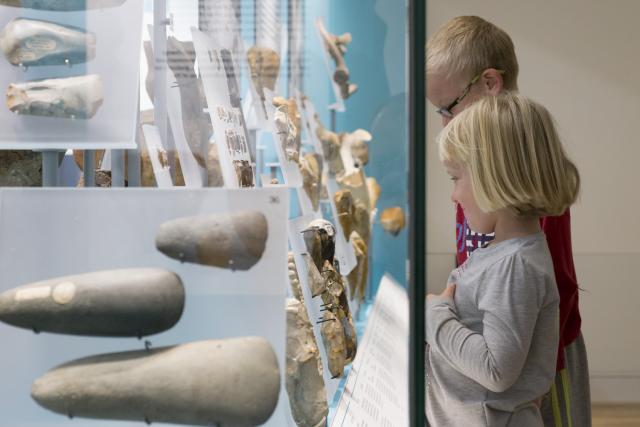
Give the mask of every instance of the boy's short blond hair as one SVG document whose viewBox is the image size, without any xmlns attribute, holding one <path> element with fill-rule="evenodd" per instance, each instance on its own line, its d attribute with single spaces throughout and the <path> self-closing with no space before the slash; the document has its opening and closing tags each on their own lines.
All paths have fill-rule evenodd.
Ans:
<svg viewBox="0 0 640 427">
<path fill-rule="evenodd" d="M 504 70 L 503 78 L 505 90 L 518 90 L 517 81 L 519 69 L 513 42 L 507 33 L 493 24 L 477 16 L 460 16 L 450 20 L 437 30 L 427 42 L 426 63 L 426 76 L 440 74 L 447 78 L 457 78 L 470 81 L 476 75 L 489 68 Z"/>
<path fill-rule="evenodd" d="M 452 120 L 442 131 L 438 140 L 440 159 L 462 166 L 468 170 L 475 199 L 480 209 L 486 212 L 494 212 L 504 208 L 518 216 L 536 217 L 561 215 L 576 200 L 580 186 L 580 178 L 576 167 L 567 157 L 560 141 L 550 113 L 542 106 L 519 94 L 508 92 L 498 96 L 484 97 L 467 108 Z"/>
</svg>

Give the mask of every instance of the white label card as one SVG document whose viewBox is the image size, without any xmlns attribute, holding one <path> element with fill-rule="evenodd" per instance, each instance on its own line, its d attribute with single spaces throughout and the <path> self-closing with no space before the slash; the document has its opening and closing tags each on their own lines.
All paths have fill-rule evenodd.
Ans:
<svg viewBox="0 0 640 427">
<path fill-rule="evenodd" d="M 404 427 L 409 425 L 408 412 L 408 345 L 409 327 L 408 315 L 409 303 L 406 291 L 386 274 L 382 279 L 368 322 L 362 341 L 359 345 L 358 351 L 346 381 L 345 387 L 332 420 L 331 427 L 370 426 L 393 427 Z"/>
<path fill-rule="evenodd" d="M 214 130 L 214 137 L 218 150 L 224 182 L 226 187 L 236 188 L 255 185 L 255 172 L 252 162 L 249 144 L 246 133 L 245 122 L 240 102 L 236 74 L 231 72 L 231 66 L 235 63 L 230 50 L 220 46 L 211 37 L 192 27 L 193 41 L 196 52 L 199 71 L 202 79 L 209 112 Z M 232 105 L 232 100 L 238 100 L 237 106 Z M 246 185 L 250 180 L 254 185 Z"/>
</svg>

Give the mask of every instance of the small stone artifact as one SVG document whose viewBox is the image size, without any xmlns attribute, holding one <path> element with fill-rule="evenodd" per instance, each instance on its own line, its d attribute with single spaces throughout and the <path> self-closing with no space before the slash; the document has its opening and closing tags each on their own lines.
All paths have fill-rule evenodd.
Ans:
<svg viewBox="0 0 640 427">
<path fill-rule="evenodd" d="M 339 175 L 345 171 L 344 164 L 340 152 L 342 142 L 340 136 L 336 133 L 328 130 L 322 125 L 316 113 L 315 118 L 317 124 L 316 131 L 316 135 L 321 142 L 324 156 L 329 166 L 329 172 L 334 175 Z"/>
<path fill-rule="evenodd" d="M 274 91 L 280 68 L 280 58 L 277 52 L 269 48 L 253 46 L 247 51 L 247 57 L 251 78 L 258 95 L 264 105 L 266 98 L 264 91 L 265 88 Z M 266 117 L 266 109 L 265 114 Z"/>
<path fill-rule="evenodd" d="M 381 192 L 381 188 L 377 181 L 375 177 L 366 177 L 366 184 L 369 192 L 370 208 L 372 211 L 376 208 L 377 202 L 380 196 Z"/>
<path fill-rule="evenodd" d="M 165 331 L 175 325 L 181 317 L 184 308 L 185 292 L 180 278 L 168 270 L 153 268 L 110 270 L 49 279 L 15 288 L 0 294 L 0 320 L 11 325 L 37 331 L 79 335 L 122 337 L 141 337 Z"/>
<path fill-rule="evenodd" d="M 0 0 L 0 5 L 33 9 L 55 11 L 77 11 L 93 9 L 100 9 L 120 6 L 125 3 L 126 0 Z"/>
<path fill-rule="evenodd" d="M 268 236 L 268 224 L 265 216 L 259 211 L 240 211 L 232 213 L 223 213 L 180 218 L 168 221 L 161 225 L 156 236 L 156 246 L 159 251 L 170 257 L 181 261 L 236 270 L 248 270 L 260 260 L 265 249 Z"/>
<path fill-rule="evenodd" d="M 312 326 L 308 316 L 293 254 L 289 253 L 288 262 L 289 280 L 294 298 L 287 298 L 287 312 L 286 387 L 294 420 L 299 427 L 319 427 L 325 425 L 328 412 L 328 408 L 322 365 Z"/>
<path fill-rule="evenodd" d="M 303 235 L 308 253 L 303 254 L 307 267 L 312 296 L 321 296 L 324 310 L 322 318 L 317 321 L 322 323 L 321 332 L 328 357 L 328 364 L 330 372 L 333 378 L 341 376 L 345 365 L 351 362 L 355 356 L 357 348 L 357 339 L 353 322 L 343 281 L 334 258 L 335 250 L 335 229 L 330 222 L 322 219 L 312 221 L 307 228 L 303 231 Z"/>
<path fill-rule="evenodd" d="M 221 340 L 210 340 L 154 349 L 99 355 L 76 360 L 54 368 L 33 383 L 31 391 L 32 398 L 46 409 L 71 417 L 137 421 L 205 426 L 254 426 L 262 424 L 268 420 L 276 407 L 280 390 L 280 375 L 276 356 L 269 342 L 261 337 L 241 337 Z"/>
<path fill-rule="evenodd" d="M 69 65 L 87 62 L 95 57 L 96 35 L 77 27 L 62 25 L 48 21 L 22 18 L 16 18 L 8 23 L 0 33 L 0 48 L 9 62 L 14 66 Z"/>
<path fill-rule="evenodd" d="M 351 192 L 354 202 L 354 208 L 352 212 L 352 230 L 357 231 L 361 238 L 368 244 L 371 232 L 371 216 L 370 201 L 366 181 L 362 169 L 360 169 L 348 175 L 344 175 L 337 177 L 337 181 L 341 188 L 349 190 Z"/>
<path fill-rule="evenodd" d="M 334 195 L 334 201 L 336 208 L 337 214 L 345 239 L 348 240 L 354 227 L 355 209 L 354 201 L 350 190 L 346 189 L 338 190 Z"/>
<path fill-rule="evenodd" d="M 384 210 L 381 215 L 380 221 L 384 230 L 394 236 L 397 236 L 404 227 L 405 225 L 405 215 L 403 209 L 400 207 L 391 207 Z"/>
<path fill-rule="evenodd" d="M 356 298 L 361 301 L 364 301 L 368 275 L 368 248 L 367 244 L 359 235 L 356 231 L 353 231 L 350 237 L 350 242 L 353 246 L 357 262 L 356 266 L 347 276 L 350 287 L 350 294 L 352 300 Z"/>
<path fill-rule="evenodd" d="M 94 116 L 103 102 L 103 84 L 99 75 L 86 75 L 84 76 L 41 80 L 24 83 L 13 83 L 9 85 L 7 93 L 7 107 L 16 114 L 78 119 L 89 119 Z"/>
<path fill-rule="evenodd" d="M 341 97 L 345 100 L 357 91 L 358 86 L 349 82 L 349 71 L 344 60 L 344 56 L 347 51 L 347 46 L 352 40 L 351 34 L 347 33 L 337 36 L 329 33 L 320 20 L 318 26 L 319 31 L 328 52 L 333 59 L 336 67 L 333 78 L 340 88 Z"/>
<path fill-rule="evenodd" d="M 301 118 L 294 99 L 286 100 L 280 96 L 273 99 L 273 105 L 277 108 L 274 117 L 275 124 L 280 144 L 287 160 L 295 162 L 299 161 L 301 146 Z"/>
<path fill-rule="evenodd" d="M 322 156 L 316 153 L 309 153 L 300 158 L 299 167 L 303 181 L 303 187 L 310 200 L 314 211 L 317 211 L 319 206 L 321 192 L 322 174 L 323 165 Z"/>
</svg>

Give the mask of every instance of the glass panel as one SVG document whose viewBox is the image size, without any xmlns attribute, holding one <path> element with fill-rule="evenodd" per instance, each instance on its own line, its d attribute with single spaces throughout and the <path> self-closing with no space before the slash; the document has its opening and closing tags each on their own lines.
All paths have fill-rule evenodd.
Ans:
<svg viewBox="0 0 640 427">
<path fill-rule="evenodd" d="M 43 156 L 47 186 L 130 187 L 117 189 L 0 189 L 0 261 L 4 274 L 0 292 L 0 335 L 10 346 L 0 356 L 0 364 L 18 369 L 1 369 L 0 400 L 14 403 L 2 415 L 10 425 L 61 426 L 70 424 L 65 417 L 82 418 L 82 425 L 138 425 L 142 422 L 200 425 L 407 425 L 409 417 L 408 195 L 407 3 L 387 0 L 369 4 L 291 0 L 130 0 L 107 6 L 108 1 L 88 0 L 83 11 L 66 12 L 29 9 L 0 5 L 0 17 L 21 15 L 65 22 L 72 18 L 126 14 L 126 20 L 102 22 L 110 50 L 100 49 L 99 57 L 113 65 L 98 72 L 115 83 L 105 91 L 104 110 L 112 97 L 119 100 L 114 111 L 133 119 L 128 123 L 93 117 L 101 129 L 85 128 L 85 145 L 55 145 Z M 179 276 L 186 301 L 167 296 L 162 304 L 179 304 L 179 313 L 168 328 L 131 333 L 137 322 L 158 322 L 172 310 L 147 307 L 175 277 L 169 272 L 162 283 L 149 271 L 127 271 L 122 278 L 112 269 L 163 268 Z M 68 133 L 35 121 L 28 133 L 21 128 L 6 138 L 13 144 L 32 135 L 68 141 Z M 102 134 L 126 130 L 135 135 L 136 149 L 118 151 Z M 106 339 L 94 330 L 124 323 L 129 335 Z M 136 350 L 140 352 L 97 358 L 47 373 L 61 364 L 85 357 Z M 11 168 L 21 170 L 13 152 L 1 152 Z M 192 353 L 190 347 L 207 340 L 221 340 Z M 48 387 L 62 374 L 62 388 Z M 37 379 L 32 398 L 28 387 Z M 139 87 L 125 85 L 139 78 Z M 104 380 L 93 377 L 104 370 Z"/>
</svg>

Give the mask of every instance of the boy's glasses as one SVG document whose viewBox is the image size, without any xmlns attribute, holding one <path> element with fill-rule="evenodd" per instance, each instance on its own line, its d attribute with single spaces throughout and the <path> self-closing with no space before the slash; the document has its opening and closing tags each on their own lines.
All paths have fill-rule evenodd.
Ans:
<svg viewBox="0 0 640 427">
<path fill-rule="evenodd" d="M 471 87 L 478 81 L 484 72 L 484 69 L 482 72 L 474 77 L 464 89 L 461 95 L 456 98 L 453 102 L 446 106 L 440 108 L 435 111 L 443 117 L 453 118 L 454 114 L 451 110 L 456 106 L 467 96 L 470 91 Z M 505 70 L 495 70 L 500 74 L 504 74 Z"/>
</svg>

